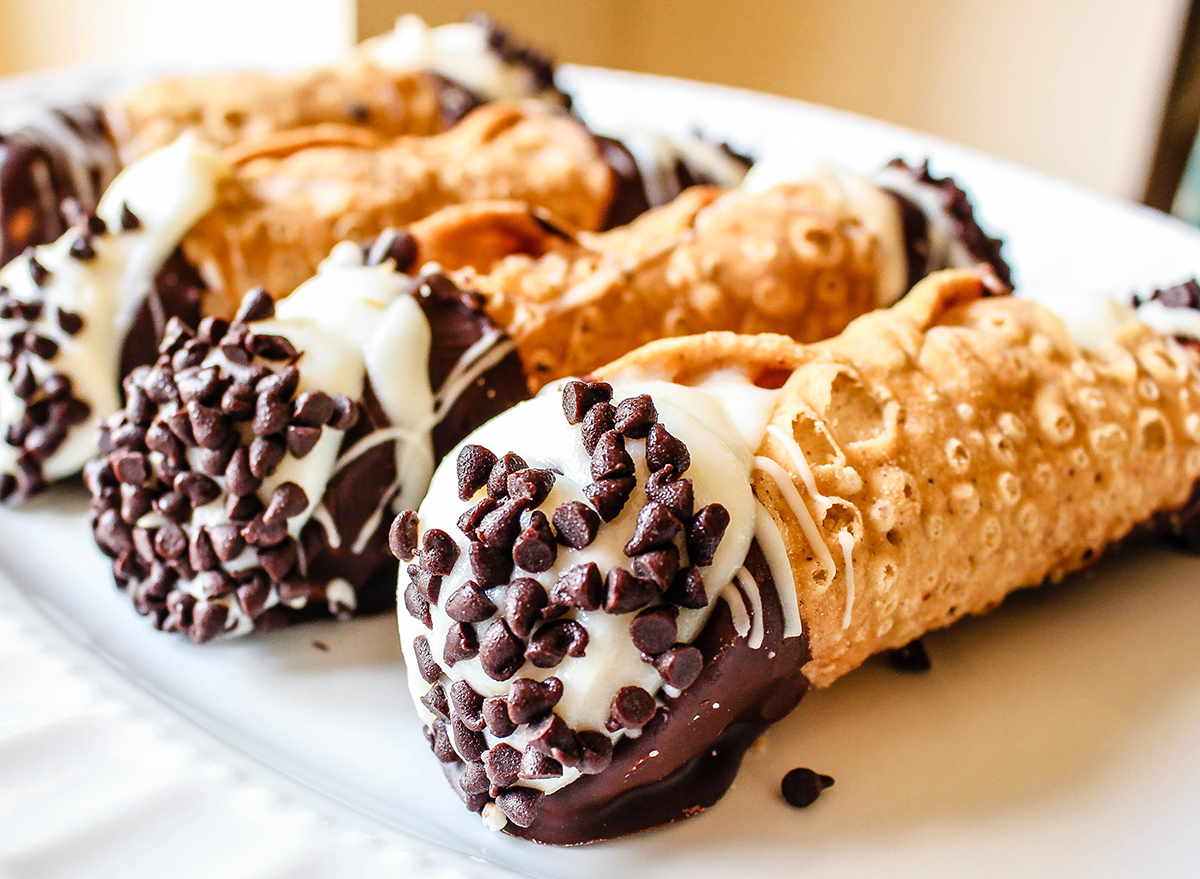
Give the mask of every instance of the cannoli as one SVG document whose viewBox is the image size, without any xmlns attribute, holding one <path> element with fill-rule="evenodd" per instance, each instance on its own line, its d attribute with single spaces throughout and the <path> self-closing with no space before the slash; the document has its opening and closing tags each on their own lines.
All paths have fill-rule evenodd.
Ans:
<svg viewBox="0 0 1200 879">
<path fill-rule="evenodd" d="M 396 269 L 407 248 L 399 237 L 387 234 L 366 249 L 348 242 L 338 246 L 312 279 L 277 306 L 261 289 L 248 294 L 231 324 L 209 316 L 194 332 L 176 320 L 168 328 L 156 363 L 134 370 L 125 381 L 126 405 L 100 429 L 100 457 L 88 465 L 84 476 L 93 495 L 92 524 L 98 546 L 111 558 L 114 577 L 138 610 L 165 631 L 184 632 L 196 642 L 248 633 L 319 616 L 379 612 L 394 601 L 395 564 L 386 546 L 393 505 L 414 506 L 422 495 L 437 459 L 480 423 L 526 396 L 523 372 L 510 340 L 489 321 L 476 302 L 435 273 L 412 279 Z"/>
<path fill-rule="evenodd" d="M 411 692 L 431 745 L 456 791 L 489 827 L 550 844 L 575 844 L 605 839 L 681 820 L 711 806 L 729 786 L 748 744 L 796 705 L 808 686 L 827 686 L 875 652 L 903 646 L 926 631 L 996 606 L 1009 592 L 1076 572 L 1137 527 L 1184 507 L 1200 472 L 1200 374 L 1194 354 L 1140 321 L 1129 306 L 1102 307 L 1070 325 L 1036 302 L 987 293 L 1002 286 L 985 274 L 946 271 L 928 278 L 894 307 L 861 317 L 830 341 L 804 345 L 781 336 L 720 333 L 658 341 L 595 373 L 598 380 L 561 382 L 481 427 L 437 470 L 419 513 L 403 513 L 393 525 L 392 549 L 402 561 L 399 625 Z"/>
<path fill-rule="evenodd" d="M 40 110 L 23 126 L 0 137 L 0 266 L 30 246 L 52 242 L 65 232 L 70 220 L 60 215 L 59 205 L 70 197 L 89 213 L 124 164 L 173 141 L 183 131 L 195 131 L 218 148 L 328 122 L 379 138 L 436 134 L 449 128 L 472 109 L 487 101 L 533 99 L 555 107 L 568 107 L 569 98 L 553 86 L 554 67 L 547 57 L 514 41 L 509 34 L 485 18 L 430 29 L 416 16 L 405 16 L 392 33 L 360 44 L 348 58 L 331 66 L 294 74 L 240 73 L 165 77 L 96 103 Z"/>
<path fill-rule="evenodd" d="M 917 280 L 937 269 L 986 263 L 1007 283 L 1010 273 L 1000 253 L 1000 242 L 983 233 L 963 192 L 952 180 L 931 177 L 926 169 L 893 163 L 873 182 L 830 168 L 802 182 L 773 185 L 765 190 L 692 188 L 668 205 L 644 215 L 628 226 L 598 236 L 580 235 L 574 248 L 560 248 L 541 259 L 519 254 L 502 261 L 484 275 L 462 272 L 462 283 L 485 296 L 490 314 L 516 339 L 534 390 L 557 377 L 583 374 L 653 339 L 716 330 L 784 333 L 804 342 L 827 338 L 870 309 L 891 304 Z"/>
</svg>

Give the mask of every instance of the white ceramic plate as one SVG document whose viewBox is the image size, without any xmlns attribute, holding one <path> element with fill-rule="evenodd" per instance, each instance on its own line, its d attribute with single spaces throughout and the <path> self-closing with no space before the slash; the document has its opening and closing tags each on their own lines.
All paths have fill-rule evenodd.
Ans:
<svg viewBox="0 0 1200 879">
<path fill-rule="evenodd" d="M 1200 563 L 1158 545 L 1136 547 L 1061 585 L 1014 596 L 999 611 L 926 638 L 935 669 L 924 676 L 905 676 L 875 662 L 806 700 L 749 754 L 733 790 L 711 812 L 677 827 L 599 846 L 558 851 L 487 833 L 444 784 L 409 704 L 391 619 L 313 624 L 263 637 L 200 646 L 154 631 L 115 590 L 88 534 L 82 488 L 63 486 L 26 508 L 0 510 L 0 877 L 121 877 L 464 876 L 613 877 L 653 870 L 656 877 L 799 876 L 1192 876 L 1200 874 L 1200 747 Z M 686 82 L 571 68 L 564 77 L 587 117 L 613 126 L 637 120 L 665 130 L 701 129 L 763 155 L 823 155 L 853 170 L 870 171 L 895 155 L 932 158 L 935 172 L 954 174 L 970 190 L 988 228 L 1006 237 L 1008 255 L 1024 284 L 1131 290 L 1174 282 L 1200 270 L 1200 234 L 1171 220 L 897 128 L 787 100 Z M 798 764 L 832 774 L 838 784 L 809 811 L 791 810 L 777 794 L 781 774 Z"/>
</svg>

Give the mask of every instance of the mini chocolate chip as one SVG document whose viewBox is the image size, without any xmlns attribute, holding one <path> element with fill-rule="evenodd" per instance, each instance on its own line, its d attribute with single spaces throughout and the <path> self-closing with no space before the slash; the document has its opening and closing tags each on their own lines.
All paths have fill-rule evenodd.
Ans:
<svg viewBox="0 0 1200 879">
<path fill-rule="evenodd" d="M 52 399 L 59 400 L 70 395 L 73 389 L 73 383 L 69 376 L 60 373 L 52 373 L 43 379 L 42 389 L 44 394 Z"/>
<path fill-rule="evenodd" d="M 216 570 L 205 570 L 198 573 L 193 581 L 194 586 L 199 592 L 201 597 L 205 599 L 214 599 L 234 592 L 237 586 L 236 581 L 225 572 Z"/>
<path fill-rule="evenodd" d="M 480 488 L 487 484 L 489 475 L 497 462 L 496 456 L 489 450 L 479 445 L 467 444 L 460 450 L 456 464 L 459 499 L 469 500 Z"/>
<path fill-rule="evenodd" d="M 516 578 L 507 586 L 504 599 L 504 617 L 512 632 L 518 636 L 524 638 L 530 635 L 535 624 L 548 604 L 548 596 L 543 586 L 535 580 L 527 578 Z"/>
<path fill-rule="evenodd" d="M 226 488 L 231 495 L 239 497 L 253 494 L 261 484 L 261 479 L 257 477 L 251 472 L 250 465 L 249 450 L 244 447 L 234 449 L 224 475 Z"/>
<path fill-rule="evenodd" d="M 624 438 L 614 430 L 606 432 L 601 436 L 591 457 L 591 475 L 595 481 L 623 477 L 631 477 L 634 473 L 634 465 L 632 459 L 626 450 Z"/>
<path fill-rule="evenodd" d="M 270 394 L 265 393 L 258 396 L 251 425 L 253 433 L 257 436 L 266 436 L 283 430 L 287 423 L 290 413 L 290 405 L 286 402 L 277 398 Z"/>
<path fill-rule="evenodd" d="M 121 231 L 132 231 L 140 228 L 141 224 L 140 220 L 131 210 L 127 202 L 123 202 L 121 209 L 119 220 Z"/>
<path fill-rule="evenodd" d="M 204 643 L 214 638 L 224 631 L 228 615 L 228 608 L 223 604 L 213 604 L 206 602 L 199 602 L 194 609 L 192 615 L 192 623 L 188 630 L 188 638 L 197 643 Z"/>
<path fill-rule="evenodd" d="M 457 521 L 457 526 L 471 541 L 479 541 L 476 531 L 480 523 L 487 514 L 498 507 L 499 502 L 489 496 L 485 496 L 461 515 Z"/>
<path fill-rule="evenodd" d="M 781 782 L 781 793 L 787 803 L 797 808 L 805 808 L 815 803 L 823 791 L 834 784 L 834 780 L 831 776 L 819 774 L 808 768 L 795 768 L 786 773 Z"/>
<path fill-rule="evenodd" d="M 332 398 L 324 392 L 319 390 L 306 390 L 297 396 L 292 406 L 292 420 L 299 425 L 315 428 L 319 428 L 327 424 L 334 414 L 334 406 Z"/>
<path fill-rule="evenodd" d="M 653 582 L 658 588 L 660 592 L 664 592 L 673 585 L 679 566 L 679 551 L 672 543 L 662 548 L 644 552 L 634 557 L 631 564 L 631 570 L 638 577 Z"/>
<path fill-rule="evenodd" d="M 563 684 L 557 677 L 550 677 L 541 682 L 528 678 L 521 678 L 512 682 L 507 697 L 508 710 L 510 718 L 517 725 L 537 722 L 557 705 L 563 694 Z"/>
<path fill-rule="evenodd" d="M 695 565 L 706 566 L 711 564 L 715 553 L 730 521 L 729 513 L 720 503 L 714 503 L 706 506 L 697 512 L 688 529 L 687 540 L 689 559 Z"/>
<path fill-rule="evenodd" d="M 536 723 L 529 726 L 526 731 L 527 746 L 535 749 L 568 767 L 575 767 L 580 761 L 582 754 L 576 735 L 562 718 L 556 713 L 552 712 Z"/>
<path fill-rule="evenodd" d="M 450 574 L 459 555 L 459 548 L 450 535 L 439 529 L 430 529 L 424 534 L 420 563 L 430 574 L 443 575 Z"/>
<path fill-rule="evenodd" d="M 518 776 L 522 779 L 544 779 L 561 777 L 563 770 L 562 764 L 542 752 L 529 747 L 522 755 Z"/>
<path fill-rule="evenodd" d="M 245 541 L 241 534 L 238 526 L 228 523 L 208 526 L 208 534 L 217 557 L 223 562 L 230 562 L 239 555 L 245 548 Z"/>
<path fill-rule="evenodd" d="M 901 647 L 887 652 L 888 663 L 898 671 L 909 673 L 920 673 L 929 671 L 931 667 L 930 659 L 922 641 L 918 638 Z"/>
<path fill-rule="evenodd" d="M 487 484 L 489 495 L 497 499 L 507 497 L 507 478 L 509 474 L 528 467 L 525 461 L 516 454 L 509 452 L 504 455 L 492 468 L 489 474 Z"/>
<path fill-rule="evenodd" d="M 424 599 L 415 583 L 410 582 L 404 593 L 404 600 L 405 606 L 411 616 L 420 622 L 427 628 L 432 628 L 432 617 L 429 602 Z"/>
<path fill-rule="evenodd" d="M 578 769 L 583 775 L 596 775 L 606 770 L 611 763 L 613 752 L 613 744 L 609 736 L 601 732 L 593 730 L 585 730 L 577 732 L 577 739 L 580 745 L 582 754 Z"/>
<path fill-rule="evenodd" d="M 282 522 L 303 512 L 308 508 L 309 502 L 307 494 L 298 484 L 289 481 L 281 484 L 274 489 L 269 503 L 264 513 L 264 522 L 271 524 Z"/>
<path fill-rule="evenodd" d="M 590 411 L 584 419 L 581 434 L 585 450 L 589 455 L 593 454 L 601 437 L 607 432 L 615 430 L 615 408 L 607 402 L 596 404 Z"/>
<path fill-rule="evenodd" d="M 72 336 L 78 334 L 84 327 L 84 319 L 78 314 L 59 308 L 56 311 L 56 318 L 59 326 L 65 333 Z"/>
<path fill-rule="evenodd" d="M 431 739 L 431 744 L 434 754 L 442 763 L 459 763 L 461 760 L 451 740 L 448 726 L 439 719 L 435 719 Z"/>
<path fill-rule="evenodd" d="M 534 468 L 526 468 L 507 475 L 507 495 L 514 500 L 526 499 L 534 507 L 539 506 L 546 498 L 554 485 L 555 479 L 554 473 L 546 469 Z"/>
<path fill-rule="evenodd" d="M 188 537 L 181 527 L 173 522 L 168 521 L 156 531 L 154 539 L 154 549 L 157 554 L 167 559 L 175 559 L 181 557 L 188 551 Z"/>
<path fill-rule="evenodd" d="M 135 527 L 132 532 L 133 543 L 137 554 L 140 559 L 149 563 L 156 562 L 159 558 L 160 553 L 155 547 L 155 540 L 156 532 L 145 528 Z"/>
<path fill-rule="evenodd" d="M 142 487 L 150 477 L 150 469 L 145 455 L 139 452 L 121 450 L 115 453 L 110 458 L 113 472 L 119 482 L 136 487 Z"/>
<path fill-rule="evenodd" d="M 155 366 L 146 375 L 143 386 L 145 391 L 152 401 L 160 405 L 170 402 L 178 402 L 179 395 L 174 383 L 173 372 L 169 367 Z"/>
<path fill-rule="evenodd" d="M 203 506 L 217 499 L 221 494 L 220 486 L 212 479 L 200 473 L 188 471 L 177 475 L 173 484 L 175 490 L 187 496 L 193 508 Z"/>
<path fill-rule="evenodd" d="M 234 318 L 235 323 L 244 323 L 272 318 L 275 313 L 275 303 L 271 296 L 261 287 L 257 287 L 245 294 L 237 311 Z"/>
<path fill-rule="evenodd" d="M 254 516 L 242 530 L 242 535 L 251 546 L 264 547 L 275 546 L 287 536 L 287 527 L 285 522 L 266 523 L 261 513 Z"/>
<path fill-rule="evenodd" d="M 368 265 L 375 265 L 386 259 L 392 259 L 396 273 L 406 273 L 413 267 L 418 257 L 418 242 L 408 230 L 400 228 L 388 230 L 378 239 L 368 255 Z M 379 246 L 386 242 L 386 247 Z"/>
<path fill-rule="evenodd" d="M 197 329 L 196 338 L 207 345 L 214 345 L 220 342 L 229 328 L 229 324 L 226 320 L 215 317 L 206 317 L 200 323 Z"/>
<path fill-rule="evenodd" d="M 599 515 L 586 504 L 580 501 L 569 501 L 562 504 L 555 510 L 552 520 L 558 538 L 562 543 L 575 549 L 584 549 L 594 541 L 600 525 Z"/>
<path fill-rule="evenodd" d="M 229 435 L 230 427 L 229 419 L 219 409 L 206 406 L 194 400 L 186 404 L 186 409 L 191 425 L 193 435 L 198 445 L 202 448 L 210 450 L 220 448 L 226 441 Z"/>
<path fill-rule="evenodd" d="M 619 477 L 593 482 L 585 487 L 584 492 L 605 522 L 611 522 L 618 516 L 631 495 L 636 483 L 634 477 Z"/>
<path fill-rule="evenodd" d="M 284 336 L 268 334 L 252 333 L 247 339 L 246 346 L 253 354 L 266 360 L 274 362 L 285 361 L 294 361 L 299 357 L 299 353 L 292 343 Z"/>
<path fill-rule="evenodd" d="M 197 444 L 192 431 L 191 421 L 186 410 L 178 410 L 166 418 L 166 424 L 174 435 L 185 445 L 192 448 Z"/>
<path fill-rule="evenodd" d="M 16 491 L 18 486 L 16 478 L 10 473 L 4 473 L 0 478 L 0 501 L 5 501 L 12 497 Z"/>
<path fill-rule="evenodd" d="M 538 790 L 522 787 L 511 787 L 498 795 L 495 801 L 498 807 L 511 822 L 519 827 L 528 827 L 533 823 L 539 811 L 544 793 Z"/>
<path fill-rule="evenodd" d="M 482 708 L 482 713 L 485 723 L 486 729 L 498 738 L 503 738 L 512 734 L 516 728 L 508 715 L 507 702 L 503 696 L 496 696 L 485 699 Z"/>
<path fill-rule="evenodd" d="M 578 657 L 584 656 L 589 639 L 586 629 L 579 623 L 573 620 L 554 620 L 541 626 L 531 639 L 525 655 L 529 662 L 539 668 L 553 668 L 560 664 L 567 655 Z"/>
<path fill-rule="evenodd" d="M 28 261 L 28 270 L 33 283 L 37 286 L 41 286 L 51 277 L 51 272 L 42 265 L 34 256 L 35 251 L 31 246 L 24 251 Z"/>
<path fill-rule="evenodd" d="M 147 425 L 152 421 L 154 412 L 154 405 L 141 387 L 134 387 L 127 395 L 125 410 L 125 417 L 129 422 L 140 425 Z"/>
<path fill-rule="evenodd" d="M 708 600 L 705 585 L 701 573 L 697 567 L 690 565 L 678 571 L 670 587 L 664 594 L 666 600 L 681 607 L 689 609 L 699 609 L 707 606 Z"/>
<path fill-rule="evenodd" d="M 198 340 L 192 339 L 185 343 L 182 349 L 174 353 L 171 358 L 171 366 L 177 371 L 198 367 L 203 361 L 210 347 Z"/>
<path fill-rule="evenodd" d="M 594 562 L 575 566 L 562 573 L 550 591 L 550 603 L 589 611 L 598 609 L 604 601 L 604 586 L 598 567 Z"/>
<path fill-rule="evenodd" d="M 694 492 L 693 483 L 690 478 L 675 479 L 675 467 L 669 464 L 649 474 L 646 484 L 646 493 L 649 499 L 662 504 L 681 521 L 688 521 L 692 518 L 694 510 Z"/>
<path fill-rule="evenodd" d="M 257 393 L 261 395 L 267 395 L 273 399 L 286 402 L 290 401 L 298 386 L 299 380 L 299 370 L 293 366 L 288 366 L 276 372 L 268 371 L 254 386 Z"/>
<path fill-rule="evenodd" d="M 634 646 L 643 653 L 653 657 L 666 652 L 675 642 L 677 637 L 676 610 L 672 607 L 655 607 L 639 614 L 630 624 L 630 635 Z"/>
<path fill-rule="evenodd" d="M 221 410 L 235 420 L 243 421 L 248 420 L 252 417 L 256 406 L 257 396 L 252 387 L 233 384 L 223 392 L 219 405 Z"/>
<path fill-rule="evenodd" d="M 152 497 L 151 492 L 141 489 L 130 492 L 121 495 L 121 518 L 132 525 L 152 508 Z"/>
<path fill-rule="evenodd" d="M 676 474 L 682 475 L 690 466 L 690 455 L 685 444 L 671 434 L 660 424 L 655 424 L 650 429 L 646 443 L 646 455 L 647 465 L 652 472 L 659 470 L 669 464 L 673 467 Z"/>
<path fill-rule="evenodd" d="M 70 246 L 69 251 L 70 256 L 78 260 L 85 261 L 93 259 L 96 255 L 96 251 L 86 236 L 77 236 Z"/>
<path fill-rule="evenodd" d="M 241 497 L 230 495 L 226 498 L 225 516 L 232 521 L 243 521 L 248 522 L 262 510 L 263 505 L 256 495 L 250 494 Z"/>
<path fill-rule="evenodd" d="M 250 363 L 251 357 L 249 353 L 242 344 L 240 340 L 226 338 L 219 347 L 221 352 L 225 358 L 231 362 L 240 366 L 245 366 Z"/>
<path fill-rule="evenodd" d="M 569 424 L 576 424 L 581 422 L 596 403 L 611 401 L 612 393 L 612 387 L 606 383 L 596 382 L 570 381 L 563 388 L 562 396 L 564 416 Z"/>
<path fill-rule="evenodd" d="M 525 655 L 524 644 L 508 627 L 506 621 L 498 620 L 490 624 L 481 641 L 479 649 L 480 662 L 486 674 L 494 680 L 503 681 L 512 677 L 524 663 Z"/>
<path fill-rule="evenodd" d="M 401 561 L 409 562 L 415 557 L 418 546 L 418 538 L 419 520 L 415 510 L 405 510 L 394 519 L 389 531 L 389 547 L 394 557 Z"/>
<path fill-rule="evenodd" d="M 539 511 L 533 511 L 541 519 L 536 519 L 519 534 L 513 546 L 512 554 L 514 562 L 517 566 L 532 573 L 539 573 L 549 570 L 557 559 L 557 545 L 544 514 Z"/>
<path fill-rule="evenodd" d="M 40 464 L 44 463 L 61 445 L 65 439 L 66 433 L 65 428 L 60 424 L 54 423 L 38 427 L 30 431 L 25 440 L 24 448 L 29 457 Z"/>
<path fill-rule="evenodd" d="M 455 718 L 463 723 L 469 730 L 480 731 L 485 726 L 482 714 L 483 697 L 467 682 L 460 680 L 453 683 L 449 691 L 450 702 L 454 711 Z"/>
<path fill-rule="evenodd" d="M 486 772 L 482 763 L 474 763 L 468 765 L 459 777 L 457 783 L 463 793 L 471 795 L 484 795 L 490 789 L 490 783 Z"/>
<path fill-rule="evenodd" d="M 184 453 L 184 447 L 182 443 L 174 434 L 167 425 L 161 422 L 157 422 L 150 425 L 145 432 L 145 443 L 148 449 L 158 452 L 166 458 L 180 458 Z"/>
<path fill-rule="evenodd" d="M 286 453 L 286 444 L 277 437 L 270 437 L 255 437 L 249 447 L 249 466 L 251 474 L 261 480 L 271 475 L 282 461 Z"/>
<path fill-rule="evenodd" d="M 27 357 L 23 355 L 17 360 L 12 372 L 11 383 L 12 390 L 19 399 L 28 400 L 34 396 L 37 390 L 37 381 Z"/>
<path fill-rule="evenodd" d="M 453 620 L 464 623 L 481 622 L 491 617 L 496 611 L 496 606 L 474 580 L 468 580 L 446 600 L 444 609 L 447 615 Z"/>
<path fill-rule="evenodd" d="M 511 552 L 490 549 L 480 543 L 472 543 L 469 549 L 469 560 L 473 576 L 480 586 L 486 589 L 507 582 L 511 576 L 513 569 L 513 563 Z"/>
<path fill-rule="evenodd" d="M 623 400 L 616 408 L 614 429 L 621 434 L 629 438 L 640 439 L 645 438 L 654 424 L 658 421 L 657 412 L 649 395 L 639 395 Z"/>
<path fill-rule="evenodd" d="M 321 428 L 304 426 L 288 425 L 285 434 L 287 450 L 297 458 L 303 458 L 313 450 L 321 435 Z"/>
<path fill-rule="evenodd" d="M 614 697 L 610 706 L 610 712 L 606 727 L 611 733 L 621 729 L 641 729 L 652 719 L 657 709 L 653 696 L 641 687 L 627 686 L 620 689 Z"/>
<path fill-rule="evenodd" d="M 189 540 L 188 559 L 192 568 L 198 571 L 206 571 L 216 569 L 220 563 L 215 551 L 210 537 L 205 529 L 201 528 L 194 531 Z"/>
<path fill-rule="evenodd" d="M 509 744 L 501 742 L 486 752 L 483 756 L 483 765 L 491 785 L 498 789 L 506 788 L 517 780 L 522 758 L 521 752 Z"/>
<path fill-rule="evenodd" d="M 632 557 L 648 550 L 670 544 L 682 528 L 681 523 L 665 506 L 654 501 L 649 501 L 638 513 L 634 533 L 624 548 L 625 555 Z"/>
<path fill-rule="evenodd" d="M 222 389 L 218 370 L 212 367 L 207 368 L 191 367 L 177 371 L 174 378 L 181 398 L 184 402 L 196 401 L 208 404 L 212 403 Z"/>
<path fill-rule="evenodd" d="M 443 721 L 450 721 L 448 700 L 444 689 L 440 684 L 435 684 L 420 701 L 434 714 Z"/>
<path fill-rule="evenodd" d="M 167 321 L 158 349 L 160 354 L 171 354 L 180 349 L 186 341 L 194 337 L 192 329 L 178 317 L 172 317 Z"/>
<path fill-rule="evenodd" d="M 660 594 L 654 583 L 636 577 L 623 568 L 615 568 L 610 570 L 606 578 L 605 587 L 606 595 L 603 609 L 610 614 L 619 614 L 630 613 L 644 608 Z"/>
<path fill-rule="evenodd" d="M 448 666 L 452 666 L 459 661 L 472 659 L 479 654 L 479 643 L 474 627 L 461 623 L 457 623 L 449 627 L 447 634 L 443 652 L 443 659 Z"/>
<path fill-rule="evenodd" d="M 192 508 L 189 500 L 186 495 L 176 491 L 168 491 L 161 495 L 155 500 L 154 505 L 163 516 L 174 523 L 183 524 L 191 517 Z"/>
<path fill-rule="evenodd" d="M 53 359 L 57 355 L 59 347 L 55 341 L 30 331 L 24 335 L 24 344 L 25 348 L 41 359 L 48 361 Z"/>
<path fill-rule="evenodd" d="M 529 507 L 529 500 L 506 500 L 483 517 L 476 529 L 476 537 L 485 547 L 495 550 L 510 550 L 520 531 L 520 514 Z"/>
<path fill-rule="evenodd" d="M 285 581 L 295 565 L 298 557 L 297 544 L 295 540 L 285 535 L 278 544 L 266 549 L 259 548 L 259 564 L 274 581 L 278 582 Z M 283 601 L 283 589 L 280 594 Z"/>
<path fill-rule="evenodd" d="M 682 691 L 691 686 L 699 676 L 703 668 L 703 656 L 699 649 L 690 645 L 677 645 L 657 656 L 655 666 L 666 684 Z"/>
<path fill-rule="evenodd" d="M 65 424 L 69 426 L 74 426 L 87 420 L 91 413 L 91 408 L 89 404 L 82 400 L 76 398 L 72 398 L 65 402 L 62 414 L 62 419 Z"/>
<path fill-rule="evenodd" d="M 347 431 L 356 424 L 360 416 L 359 407 L 355 402 L 345 395 L 337 394 L 332 397 L 333 407 L 333 414 L 328 425 L 339 431 Z"/>
</svg>

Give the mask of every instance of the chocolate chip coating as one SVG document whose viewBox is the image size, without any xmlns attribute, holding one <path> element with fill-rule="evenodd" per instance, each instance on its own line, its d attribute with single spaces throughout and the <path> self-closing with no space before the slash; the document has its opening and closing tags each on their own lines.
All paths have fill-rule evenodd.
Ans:
<svg viewBox="0 0 1200 879">
<path fill-rule="evenodd" d="M 389 531 L 389 547 L 393 555 L 400 561 L 411 561 L 417 553 L 419 521 L 416 512 L 411 510 L 405 510 L 395 517 Z"/>
<path fill-rule="evenodd" d="M 639 729 L 644 726 L 652 719 L 657 708 L 654 698 L 643 688 L 635 686 L 628 686 L 620 689 L 613 699 L 610 708 L 609 718 L 606 725 L 611 732 L 620 729 Z"/>
<path fill-rule="evenodd" d="M 551 520 L 559 540 L 564 544 L 574 549 L 584 549 L 594 541 L 600 525 L 600 519 L 597 513 L 585 503 L 578 501 L 569 501 L 560 505 L 555 511 Z"/>
<path fill-rule="evenodd" d="M 468 444 L 460 450 L 456 463 L 456 469 L 458 481 L 458 495 L 461 500 L 468 500 L 481 488 L 487 484 L 489 476 L 498 459 L 490 450 L 478 445 Z"/>
<path fill-rule="evenodd" d="M 517 672 L 525 660 L 525 645 L 509 628 L 505 621 L 497 620 L 489 625 L 480 643 L 479 653 L 481 665 L 488 676 L 499 681 L 508 680 Z"/>
<path fill-rule="evenodd" d="M 677 635 L 676 613 L 673 608 L 657 607 L 642 612 L 630 623 L 630 633 L 634 646 L 643 653 L 652 656 L 656 656 L 665 652 L 675 643 Z"/>
<path fill-rule="evenodd" d="M 647 436 L 651 428 L 658 420 L 657 412 L 649 395 L 638 395 L 624 400 L 616 407 L 614 429 L 621 434 L 629 438 L 643 439 Z"/>
</svg>

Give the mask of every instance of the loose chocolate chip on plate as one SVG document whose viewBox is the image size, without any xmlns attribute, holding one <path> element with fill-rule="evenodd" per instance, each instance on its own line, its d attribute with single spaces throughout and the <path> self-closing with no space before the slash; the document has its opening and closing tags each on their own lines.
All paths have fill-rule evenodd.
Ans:
<svg viewBox="0 0 1200 879">
<path fill-rule="evenodd" d="M 628 686 L 620 689 L 612 700 L 609 718 L 606 724 L 608 730 L 614 732 L 620 729 L 640 729 L 652 719 L 657 708 L 654 698 L 643 688 L 635 686 Z"/>
<path fill-rule="evenodd" d="M 810 769 L 801 767 L 793 769 L 786 773 L 781 782 L 781 792 L 786 802 L 797 808 L 805 808 L 815 803 L 825 788 L 833 786 L 835 780 L 830 776 L 817 773 Z"/>
<path fill-rule="evenodd" d="M 896 670 L 909 673 L 920 673 L 929 671 L 931 667 L 931 661 L 921 639 L 917 638 L 904 646 L 888 652 L 888 662 Z"/>
</svg>

